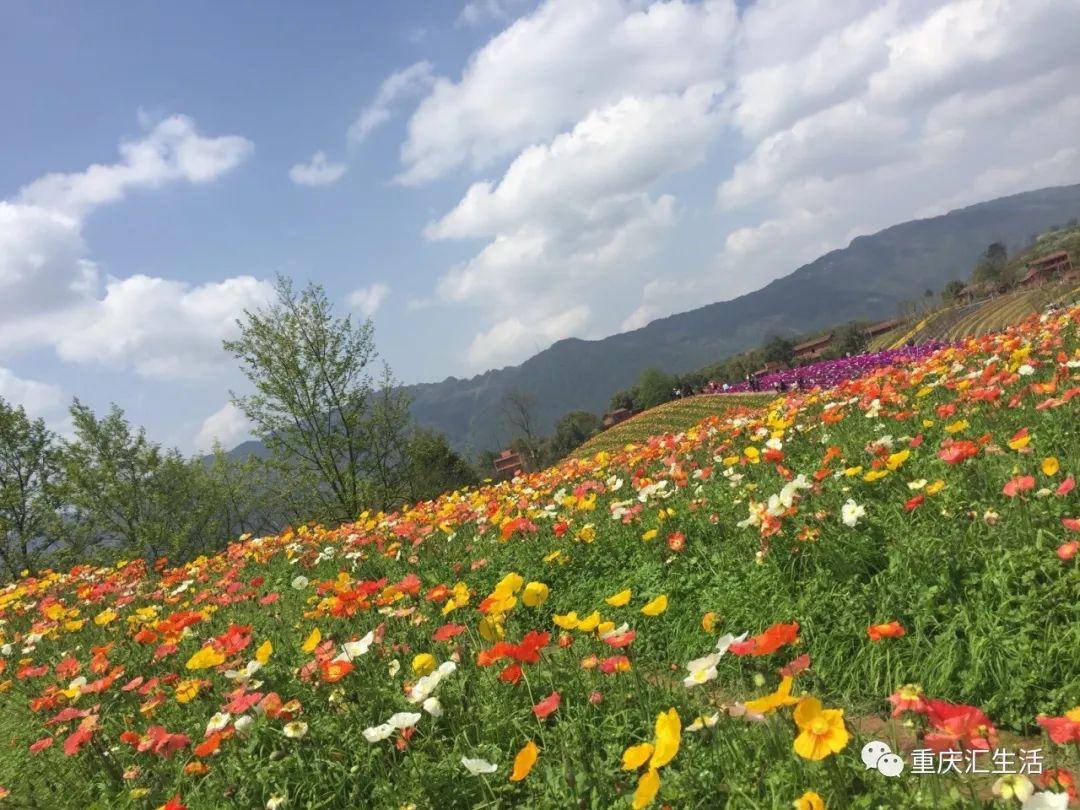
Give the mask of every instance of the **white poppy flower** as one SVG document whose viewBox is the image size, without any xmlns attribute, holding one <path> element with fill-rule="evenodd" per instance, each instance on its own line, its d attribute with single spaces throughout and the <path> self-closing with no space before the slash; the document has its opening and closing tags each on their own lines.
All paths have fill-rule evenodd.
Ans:
<svg viewBox="0 0 1080 810">
<path fill-rule="evenodd" d="M 498 770 L 498 766 L 483 759 L 476 758 L 462 757 L 461 761 L 463 766 L 474 776 L 493 773 Z"/>
<path fill-rule="evenodd" d="M 387 724 L 396 729 L 402 730 L 417 725 L 423 714 L 416 712 L 399 712 L 394 714 L 387 720 Z"/>
<path fill-rule="evenodd" d="M 849 527 L 855 527 L 858 523 L 860 518 L 866 515 L 865 508 L 861 505 L 857 504 L 853 499 L 848 499 L 842 508 L 841 515 L 843 523 Z"/>
<path fill-rule="evenodd" d="M 388 723 L 384 723 L 379 725 L 364 729 L 362 733 L 368 743 L 374 744 L 390 737 L 395 732 L 396 728 Z"/>
</svg>

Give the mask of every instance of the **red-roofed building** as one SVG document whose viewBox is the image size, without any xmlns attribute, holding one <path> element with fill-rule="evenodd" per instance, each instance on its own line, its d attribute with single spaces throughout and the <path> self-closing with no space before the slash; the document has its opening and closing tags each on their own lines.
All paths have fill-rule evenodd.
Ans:
<svg viewBox="0 0 1080 810">
<path fill-rule="evenodd" d="M 808 341 L 798 344 L 794 348 L 794 355 L 797 360 L 801 360 L 816 359 L 825 353 L 831 345 L 834 333 L 830 333 Z"/>
<path fill-rule="evenodd" d="M 1066 275 L 1073 270 L 1070 257 L 1067 251 L 1058 251 L 1038 258 L 1029 263 L 1025 274 L 1018 283 L 1023 287 L 1032 287 L 1043 283 L 1058 275 Z"/>
<path fill-rule="evenodd" d="M 495 478 L 502 479 L 511 478 L 520 471 L 524 469 L 520 454 L 506 448 L 499 456 L 494 459 L 494 466 L 496 474 Z"/>
</svg>

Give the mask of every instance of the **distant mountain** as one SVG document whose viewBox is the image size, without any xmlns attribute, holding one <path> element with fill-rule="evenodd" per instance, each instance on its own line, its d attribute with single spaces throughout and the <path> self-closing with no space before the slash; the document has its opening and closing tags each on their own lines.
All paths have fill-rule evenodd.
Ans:
<svg viewBox="0 0 1080 810">
<path fill-rule="evenodd" d="M 1080 184 L 1029 192 L 989 201 L 927 219 L 911 221 L 853 240 L 849 246 L 829 253 L 754 292 L 654 321 L 642 328 L 593 341 L 566 338 L 518 365 L 489 371 L 469 379 L 448 378 L 441 382 L 408 386 L 416 422 L 442 430 L 457 447 L 473 451 L 498 448 L 512 437 L 500 407 L 507 390 L 529 392 L 536 398 L 536 414 L 542 431 L 550 431 L 558 417 L 575 408 L 602 413 L 614 391 L 633 385 L 642 370 L 653 365 L 673 373 L 696 369 L 757 345 L 770 334 L 796 335 L 857 319 L 879 319 L 895 315 L 900 301 L 922 296 L 926 289 L 937 291 L 949 280 L 967 279 L 979 256 L 991 242 L 1002 241 L 1013 251 L 1025 245 L 1032 236 L 1080 215 Z"/>
</svg>

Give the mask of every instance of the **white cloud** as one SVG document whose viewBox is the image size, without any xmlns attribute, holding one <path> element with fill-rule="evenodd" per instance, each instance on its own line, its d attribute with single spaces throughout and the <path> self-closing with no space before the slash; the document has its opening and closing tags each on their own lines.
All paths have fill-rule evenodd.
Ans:
<svg viewBox="0 0 1080 810">
<path fill-rule="evenodd" d="M 22 406 L 31 418 L 45 418 L 50 421 L 63 409 L 63 396 L 59 386 L 52 384 L 18 377 L 9 369 L 0 367 L 0 398 L 15 406 Z"/>
<path fill-rule="evenodd" d="M 122 200 L 131 190 L 157 187 L 169 182 L 206 183 L 235 168 L 252 150 L 250 142 L 239 136 L 203 137 L 191 119 L 177 114 L 150 126 L 140 139 L 123 141 L 119 148 L 121 159 L 115 164 L 96 164 L 82 172 L 47 175 L 22 187 L 14 201 L 0 201 L 0 352 L 8 353 L 34 347 L 53 347 L 62 359 L 81 363 L 102 362 L 153 377 L 193 376 L 221 362 L 224 356 L 219 342 L 235 330 L 235 317 L 245 308 L 267 301 L 271 285 L 246 276 L 198 285 L 141 275 L 106 279 L 91 258 L 82 235 L 83 219 L 98 206 Z"/>
<path fill-rule="evenodd" d="M 690 85 L 719 78 L 728 59 L 737 17 L 733 0 L 707 0 L 701 3 L 657 2 L 647 6 L 627 0 L 549 0 L 528 16 L 519 19 L 472 55 L 458 83 L 441 77 L 411 117 L 401 156 L 406 168 L 398 179 L 405 184 L 420 184 L 431 180 L 464 163 L 480 169 L 529 145 L 543 141 L 597 109 L 614 104 L 627 95 L 645 96 L 682 91 Z"/>
<path fill-rule="evenodd" d="M 658 178 L 699 165 L 721 124 L 722 114 L 716 107 L 719 88 L 711 83 L 693 86 L 679 95 L 628 97 L 591 113 L 568 132 L 521 152 L 497 182 L 476 182 L 453 210 L 424 230 L 429 239 L 486 238 L 490 240 L 474 258 L 444 274 L 436 287 L 442 300 L 480 305 L 494 323 L 470 347 L 467 358 L 474 365 L 497 356 L 500 361 L 568 335 L 567 329 L 583 327 L 589 306 L 574 308 L 575 318 L 565 318 L 566 302 L 587 300 L 599 285 L 632 279 L 676 220 L 676 201 L 669 195 L 652 196 L 646 191 Z"/>
<path fill-rule="evenodd" d="M 797 46 L 786 52 L 786 59 L 739 72 L 734 123 L 747 138 L 761 138 L 791 124 L 807 113 L 841 101 L 865 87 L 868 73 L 885 64 L 888 54 L 885 37 L 896 25 L 899 15 L 897 2 L 890 2 L 853 20 L 843 3 L 834 3 L 833 11 L 842 11 L 837 30 L 827 31 L 803 53 Z M 763 23 L 762 17 L 769 13 L 768 25 L 783 25 L 786 31 L 807 32 L 788 19 L 772 19 L 772 9 L 752 5 L 743 24 L 754 28 Z M 759 37 L 751 32 L 742 38 L 743 58 L 754 65 L 761 57 Z M 794 10 L 790 2 L 779 9 L 786 18 Z M 798 9 L 813 10 L 813 3 L 798 3 Z M 789 45 L 787 36 L 781 38 L 786 49 Z M 767 35 L 776 40 L 774 28 Z"/>
<path fill-rule="evenodd" d="M 355 290 L 348 296 L 348 302 L 352 308 L 368 318 L 373 317 L 390 293 L 390 287 L 381 281 Z"/>
<path fill-rule="evenodd" d="M 719 87 L 699 84 L 678 96 L 627 97 L 610 106 L 593 111 L 572 129 L 549 142 L 527 148 L 513 161 L 497 185 L 485 181 L 473 184 L 452 211 L 424 231 L 428 238 L 439 239 L 491 236 L 544 220 L 573 220 L 581 215 L 580 208 L 593 205 L 596 201 L 642 190 L 659 177 L 694 166 L 703 160 L 705 149 L 718 133 L 722 118 L 714 105 Z"/>
<path fill-rule="evenodd" d="M 10 326 L 28 313 L 38 313 L 57 310 L 86 299 L 96 288 L 97 271 L 87 257 L 87 249 L 81 234 L 80 222 L 68 215 L 34 205 L 18 204 L 0 201 L 0 334 L 7 333 Z"/>
<path fill-rule="evenodd" d="M 457 18 L 457 25 L 475 26 L 494 21 L 508 21 L 526 5 L 525 0 L 470 0 L 463 7 Z"/>
<path fill-rule="evenodd" d="M 159 122 L 139 140 L 121 142 L 119 149 L 121 160 L 113 164 L 94 164 L 83 172 L 48 174 L 21 189 L 16 201 L 76 218 L 82 218 L 97 206 L 123 199 L 129 190 L 158 187 L 168 182 L 177 180 L 195 183 L 209 182 L 237 167 L 253 150 L 253 144 L 241 136 L 204 137 L 199 135 L 192 120 L 184 115 L 174 115 Z"/>
<path fill-rule="evenodd" d="M 109 280 L 103 300 L 93 302 L 74 314 L 69 328 L 58 327 L 56 349 L 61 359 L 82 363 L 99 362 L 121 367 L 131 367 L 142 376 L 160 378 L 196 377 L 220 365 L 227 360 L 220 343 L 236 333 L 236 319 L 245 309 L 253 310 L 269 302 L 273 295 L 273 285 L 246 275 L 199 285 L 139 275 L 120 280 Z"/>
<path fill-rule="evenodd" d="M 289 172 L 289 177 L 295 184 L 315 187 L 320 186 L 330 185 L 341 179 L 347 171 L 347 166 L 343 163 L 329 161 L 324 151 L 316 151 L 308 164 L 299 163 L 293 166 Z"/>
<path fill-rule="evenodd" d="M 771 135 L 758 144 L 751 156 L 736 166 L 731 178 L 719 187 L 719 201 L 727 209 L 771 196 L 791 178 L 811 176 L 824 179 L 857 173 L 908 157 L 913 145 L 904 138 L 909 124 L 902 117 L 885 115 L 868 108 L 861 100 L 849 100 L 815 113 L 794 123 L 791 127 Z"/>
<path fill-rule="evenodd" d="M 431 87 L 434 81 L 433 68 L 430 62 L 422 61 L 393 73 L 381 83 L 371 103 L 363 109 L 358 117 L 348 130 L 348 140 L 355 145 L 361 143 L 376 129 L 391 119 L 393 107 L 398 101 L 419 95 Z"/>
<path fill-rule="evenodd" d="M 232 448 L 251 437 L 251 425 L 239 408 L 228 402 L 204 420 L 194 440 L 195 449 L 199 452 L 210 453 L 216 444 L 227 450 Z"/>
<path fill-rule="evenodd" d="M 430 240 L 484 240 L 473 257 L 442 274 L 435 289 L 442 302 L 476 307 L 483 317 L 468 355 L 473 364 L 515 359 L 572 329 L 593 335 L 640 326 L 658 316 L 750 291 L 862 233 L 980 199 L 1080 179 L 1075 140 L 1080 95 L 1074 86 L 1080 59 L 1073 32 L 1080 29 L 1080 3 L 1049 0 L 758 0 L 737 12 L 732 2 L 624 0 L 548 0 L 473 52 L 458 78 L 439 78 L 410 117 L 399 182 L 419 185 L 457 170 L 476 174 L 455 207 L 426 226 Z M 716 189 L 717 209 L 693 201 L 703 182 Z M 695 256 L 687 243 L 712 244 L 713 262 Z M 569 303 L 587 310 L 570 320 L 557 320 Z M 664 238 L 677 225 L 679 238 Z"/>
<path fill-rule="evenodd" d="M 519 360 L 523 354 L 532 353 L 542 350 L 555 341 L 574 335 L 587 323 L 590 314 L 588 306 L 580 305 L 564 312 L 540 319 L 532 320 L 514 316 L 501 320 L 489 329 L 475 336 L 468 349 L 468 360 L 474 367 L 485 368 Z"/>
</svg>

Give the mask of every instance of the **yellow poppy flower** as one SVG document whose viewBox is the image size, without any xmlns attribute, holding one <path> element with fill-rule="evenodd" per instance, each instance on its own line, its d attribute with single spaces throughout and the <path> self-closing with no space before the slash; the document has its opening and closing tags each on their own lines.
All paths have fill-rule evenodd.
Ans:
<svg viewBox="0 0 1080 810">
<path fill-rule="evenodd" d="M 312 652 L 319 644 L 322 637 L 319 628 L 314 628 L 301 647 L 302 651 L 306 653 Z"/>
<path fill-rule="evenodd" d="M 610 605 L 616 607 L 622 607 L 629 603 L 632 596 L 632 589 L 626 589 L 606 598 L 605 602 Z"/>
<path fill-rule="evenodd" d="M 256 651 L 255 656 L 255 660 L 262 664 L 266 664 L 270 658 L 273 652 L 273 647 L 270 641 L 266 640 Z"/>
<path fill-rule="evenodd" d="M 654 747 L 651 743 L 646 742 L 631 746 L 625 749 L 622 756 L 622 768 L 625 770 L 635 770 L 643 765 L 653 755 Z"/>
<path fill-rule="evenodd" d="M 529 607 L 537 607 L 546 602 L 549 596 L 549 588 L 545 583 L 532 581 L 527 584 L 522 595 L 522 602 Z"/>
<path fill-rule="evenodd" d="M 596 629 L 600 622 L 601 618 L 598 611 L 594 611 L 593 613 L 586 617 L 579 620 L 577 625 L 577 629 L 583 632 L 591 632 Z"/>
<path fill-rule="evenodd" d="M 572 630 L 578 627 L 579 621 L 576 611 L 572 611 L 561 615 L 557 614 L 553 616 L 554 623 L 559 627 L 565 630 Z"/>
<path fill-rule="evenodd" d="M 1052 456 L 1043 459 L 1041 463 L 1041 467 L 1043 474 L 1049 477 L 1053 477 L 1058 473 L 1060 466 L 1058 459 Z"/>
<path fill-rule="evenodd" d="M 794 750 L 802 758 L 816 761 L 843 750 L 851 736 L 844 726 L 842 709 L 823 709 L 820 701 L 812 697 L 801 699 L 792 716 L 801 732 L 794 741 Z"/>
<path fill-rule="evenodd" d="M 756 714 L 767 714 L 779 708 L 796 704 L 800 701 L 790 695 L 794 679 L 790 676 L 783 678 L 776 691 L 763 697 L 745 702 L 744 705 L 747 710 Z"/>
<path fill-rule="evenodd" d="M 679 749 L 681 737 L 681 723 L 678 713 L 673 707 L 657 716 L 654 732 L 654 749 L 649 762 L 650 770 L 658 769 L 669 763 L 675 756 Z"/>
<path fill-rule="evenodd" d="M 652 617 L 657 616 L 665 612 L 668 606 L 668 599 L 666 595 L 661 594 L 649 602 L 641 608 L 641 614 Z"/>
<path fill-rule="evenodd" d="M 212 647 L 204 647 L 194 654 L 186 663 L 186 668 L 190 670 L 202 669 L 217 666 L 224 662 L 225 658 L 224 654 Z"/>
<path fill-rule="evenodd" d="M 633 810 L 640 810 L 652 803 L 659 790 L 660 784 L 660 778 L 658 772 L 654 769 L 650 769 L 640 777 L 634 794 L 632 806 Z"/>
<path fill-rule="evenodd" d="M 522 748 L 515 757 L 512 774 L 509 779 L 515 782 L 521 781 L 525 779 L 535 764 L 538 758 L 539 749 L 533 741 L 529 741 Z"/>
</svg>

